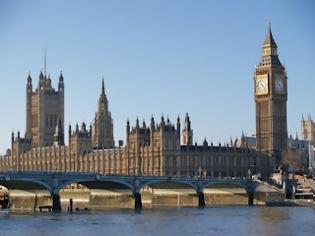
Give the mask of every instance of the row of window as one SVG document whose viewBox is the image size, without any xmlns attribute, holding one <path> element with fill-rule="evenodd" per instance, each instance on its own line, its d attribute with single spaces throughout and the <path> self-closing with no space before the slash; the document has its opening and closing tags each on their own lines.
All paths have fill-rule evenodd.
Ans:
<svg viewBox="0 0 315 236">
<path fill-rule="evenodd" d="M 56 127 L 57 123 L 57 115 L 50 114 L 46 114 L 45 117 L 46 122 L 45 123 L 45 127 Z"/>
</svg>

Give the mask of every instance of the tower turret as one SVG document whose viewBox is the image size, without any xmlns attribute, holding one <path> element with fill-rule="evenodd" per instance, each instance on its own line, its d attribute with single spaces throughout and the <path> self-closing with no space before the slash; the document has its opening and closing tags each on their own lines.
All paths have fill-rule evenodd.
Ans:
<svg viewBox="0 0 315 236">
<path fill-rule="evenodd" d="M 54 145 L 56 146 L 60 146 L 64 145 L 64 133 L 62 125 L 61 120 L 62 119 L 58 118 L 58 122 L 55 129 L 54 138 Z"/>
<path fill-rule="evenodd" d="M 64 92 L 64 78 L 61 70 L 59 77 L 58 88 L 59 93 L 60 92 Z"/>
<path fill-rule="evenodd" d="M 31 129 L 32 125 L 31 121 L 32 123 L 32 90 L 33 92 L 32 83 L 32 79 L 30 73 L 30 71 L 27 78 L 26 93 L 26 138 L 31 138 L 32 134 Z"/>
<path fill-rule="evenodd" d="M 188 113 L 186 113 L 184 124 L 184 127 L 182 133 L 183 145 L 192 145 L 193 143 L 193 130 L 191 128 L 191 124 L 190 119 Z"/>
<path fill-rule="evenodd" d="M 76 128 L 75 132 L 78 133 L 79 131 L 79 126 L 77 122 L 76 124 Z"/>
<path fill-rule="evenodd" d="M 139 120 L 137 116 L 136 123 L 136 129 L 139 129 L 140 125 L 139 127 Z"/>
<path fill-rule="evenodd" d="M 155 121 L 153 115 L 152 114 L 150 124 L 151 134 L 155 129 Z"/>
<path fill-rule="evenodd" d="M 165 127 L 165 123 L 164 116 L 162 113 L 161 120 L 161 124 L 160 124 L 163 129 Z"/>
<path fill-rule="evenodd" d="M 30 73 L 30 71 L 27 78 L 27 91 L 32 91 L 32 79 Z"/>
<path fill-rule="evenodd" d="M 13 145 L 14 139 L 14 132 L 12 130 L 11 137 L 11 145 Z"/>
</svg>

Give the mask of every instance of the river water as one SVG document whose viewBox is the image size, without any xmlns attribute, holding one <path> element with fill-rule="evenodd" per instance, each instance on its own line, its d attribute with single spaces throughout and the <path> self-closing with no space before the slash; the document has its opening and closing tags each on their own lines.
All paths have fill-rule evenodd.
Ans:
<svg viewBox="0 0 315 236">
<path fill-rule="evenodd" d="M 28 235 L 33 236 L 53 236 L 62 235 L 67 236 L 96 235 L 156 235 L 160 236 L 173 235 L 171 236 L 198 235 L 266 235 L 315 235 L 315 211 L 313 208 L 295 207 L 258 207 L 236 206 L 230 207 L 226 206 L 201 209 L 195 208 L 175 208 L 144 210 L 140 212 L 136 212 L 132 210 L 122 210 L 95 212 L 76 212 L 71 214 L 65 213 L 56 214 L 54 213 L 36 213 L 32 214 L 10 213 L 0 213 L 0 235 L 7 236 L 11 235 L 16 236 Z"/>
</svg>

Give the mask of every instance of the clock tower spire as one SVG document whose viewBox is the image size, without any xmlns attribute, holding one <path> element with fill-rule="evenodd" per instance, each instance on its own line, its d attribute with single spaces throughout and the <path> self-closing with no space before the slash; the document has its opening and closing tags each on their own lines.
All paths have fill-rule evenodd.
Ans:
<svg viewBox="0 0 315 236">
<path fill-rule="evenodd" d="M 281 164 L 281 157 L 282 153 L 287 147 L 287 110 L 286 106 L 287 98 L 287 78 L 285 69 L 278 58 L 277 45 L 273 37 L 270 23 L 269 28 L 262 48 L 263 50 L 261 59 L 259 63 L 256 67 L 254 78 L 255 103 L 256 105 L 256 127 L 257 149 L 259 151 L 266 152 L 270 155 L 274 156 L 277 165 Z"/>
</svg>

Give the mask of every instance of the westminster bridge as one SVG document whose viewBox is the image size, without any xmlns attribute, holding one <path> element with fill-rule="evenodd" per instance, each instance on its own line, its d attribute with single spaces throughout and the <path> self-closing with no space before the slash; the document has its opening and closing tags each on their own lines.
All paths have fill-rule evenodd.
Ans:
<svg viewBox="0 0 315 236">
<path fill-rule="evenodd" d="M 49 191 L 52 199 L 52 209 L 55 211 L 61 211 L 60 190 L 69 185 L 74 184 L 80 184 L 91 189 L 96 188 L 101 189 L 105 189 L 109 187 L 115 187 L 128 189 L 132 191 L 135 204 L 135 209 L 142 209 L 141 191 L 143 188 L 157 184 L 164 183 L 182 184 L 190 187 L 196 191 L 198 198 L 199 207 L 204 207 L 205 205 L 204 189 L 219 184 L 236 186 L 244 189 L 247 194 L 249 206 L 253 205 L 255 192 L 257 187 L 263 183 L 255 181 L 250 178 L 210 178 L 184 177 L 150 176 L 136 176 L 114 175 L 104 175 L 96 173 L 80 173 L 58 172 L 2 172 L 0 175 L 0 184 L 10 190 L 16 189 L 21 190 L 32 190 L 36 189 L 40 190 L 44 189 Z"/>
</svg>

